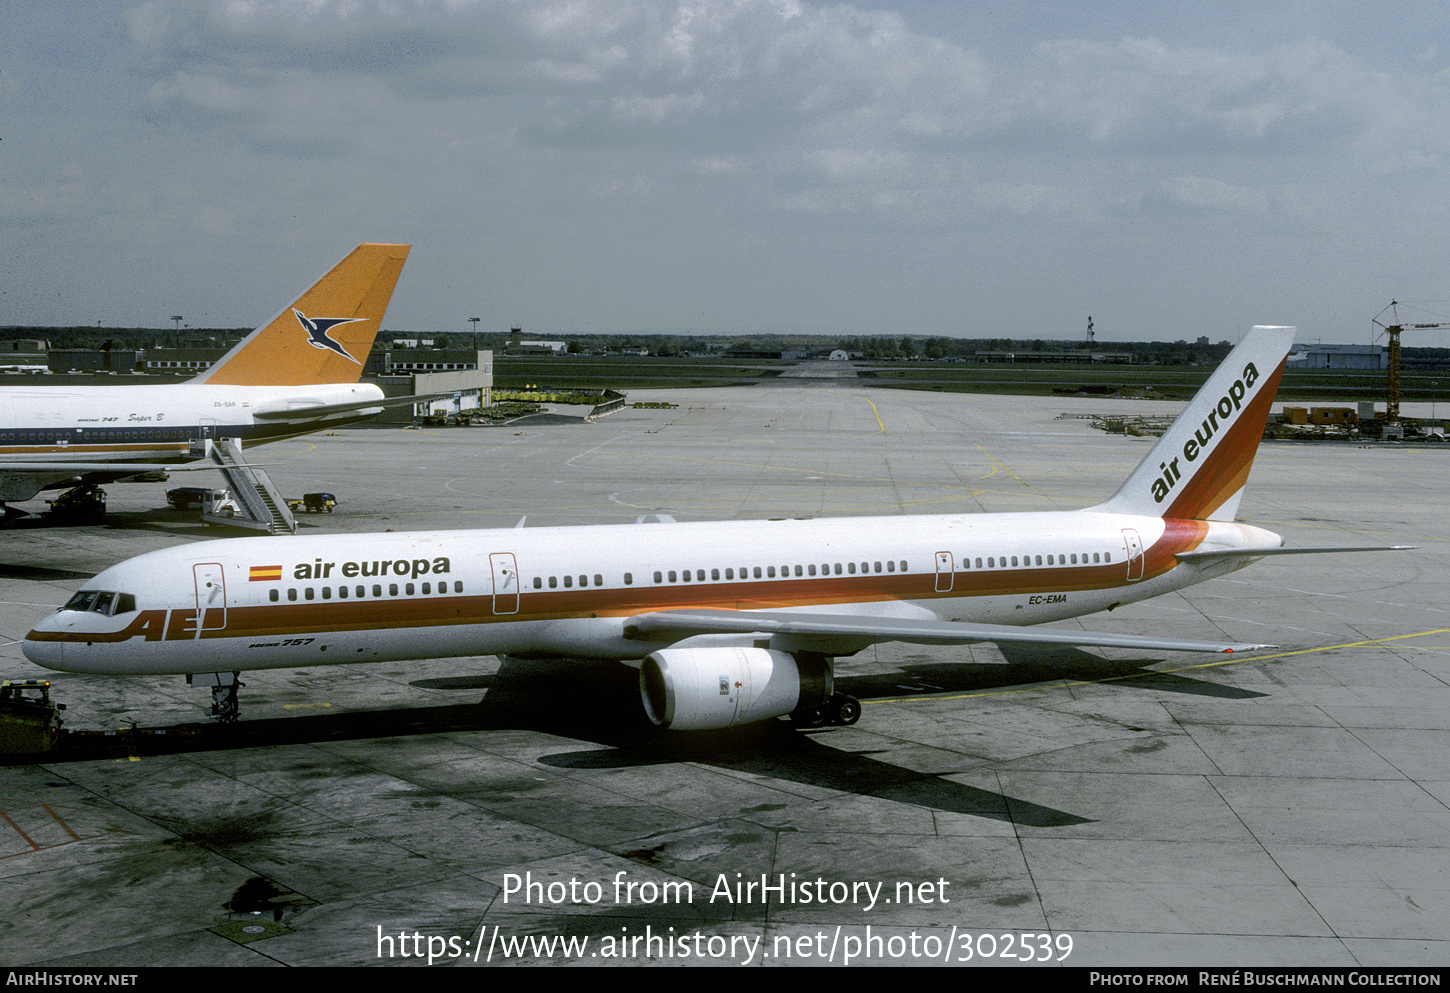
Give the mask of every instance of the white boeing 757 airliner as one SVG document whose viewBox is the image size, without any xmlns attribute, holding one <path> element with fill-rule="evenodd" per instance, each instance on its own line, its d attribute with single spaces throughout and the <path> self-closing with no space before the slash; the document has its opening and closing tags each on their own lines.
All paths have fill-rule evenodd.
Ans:
<svg viewBox="0 0 1450 993">
<path fill-rule="evenodd" d="M 1226 574 L 1266 555 L 1349 549 L 1283 549 L 1280 536 L 1233 520 L 1293 338 L 1293 328 L 1255 327 L 1227 358 L 1115 495 L 1081 511 L 602 526 L 233 539 L 186 545 L 136 557 L 100 573 L 23 641 L 27 658 L 55 670 L 110 674 L 188 673 L 215 687 L 214 717 L 236 718 L 236 675 L 242 670 L 484 654 L 644 660 L 640 679 L 644 706 L 654 722 L 679 730 L 718 728 L 790 714 L 806 724 L 855 722 L 860 702 L 833 692 L 833 661 L 881 641 L 945 644 L 996 641 L 1220 652 L 1266 647 L 1030 627 L 1172 592 Z"/>
</svg>

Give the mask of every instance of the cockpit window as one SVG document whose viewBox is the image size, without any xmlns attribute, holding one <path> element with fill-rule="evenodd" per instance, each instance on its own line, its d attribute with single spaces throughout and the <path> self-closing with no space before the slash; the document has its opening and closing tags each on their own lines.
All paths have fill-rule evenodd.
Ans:
<svg viewBox="0 0 1450 993">
<path fill-rule="evenodd" d="M 135 595 L 108 591 L 91 591 L 83 590 L 78 592 L 61 608 L 61 610 L 94 612 L 109 616 L 136 611 Z"/>
<path fill-rule="evenodd" d="M 97 591 L 83 591 L 77 592 L 64 606 L 63 610 L 88 611 L 93 606 L 98 595 Z"/>
</svg>

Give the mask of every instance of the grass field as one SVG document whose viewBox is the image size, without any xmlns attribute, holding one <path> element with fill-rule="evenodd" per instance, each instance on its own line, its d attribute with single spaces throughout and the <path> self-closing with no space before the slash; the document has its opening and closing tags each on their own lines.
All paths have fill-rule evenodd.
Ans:
<svg viewBox="0 0 1450 993">
<path fill-rule="evenodd" d="M 529 385 L 541 388 L 644 389 L 683 387 L 751 385 L 766 377 L 773 377 L 794 363 L 784 361 L 703 359 L 656 357 L 620 357 L 566 356 L 551 358 L 496 356 L 494 363 L 494 384 L 496 389 L 519 389 Z"/>
<path fill-rule="evenodd" d="M 1161 366 L 1133 365 L 1059 366 L 924 362 L 854 362 L 861 384 L 932 391 L 1050 396 L 1056 390 L 1086 387 L 1095 392 L 1113 390 L 1119 395 L 1188 398 L 1213 370 L 1211 366 Z M 608 358 L 581 356 L 546 358 L 498 356 L 495 360 L 495 387 L 514 390 L 530 384 L 543 388 L 611 388 L 619 390 L 748 385 L 777 377 L 794 363 L 783 361 L 644 357 Z M 1384 372 L 1324 370 L 1287 370 L 1277 396 L 1280 401 L 1311 399 L 1351 402 L 1385 399 L 1386 384 Z M 1403 376 L 1404 401 L 1450 401 L 1450 372 L 1406 372 Z"/>
</svg>

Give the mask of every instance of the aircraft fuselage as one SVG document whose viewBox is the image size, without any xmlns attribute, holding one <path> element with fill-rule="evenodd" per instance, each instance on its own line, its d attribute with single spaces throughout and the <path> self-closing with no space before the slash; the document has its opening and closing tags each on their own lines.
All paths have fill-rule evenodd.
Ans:
<svg viewBox="0 0 1450 993">
<path fill-rule="evenodd" d="M 203 439 L 237 438 L 246 447 L 355 422 L 377 414 L 378 407 L 335 413 L 322 417 L 307 415 L 310 408 L 382 399 L 382 391 L 375 384 L 346 384 L 295 386 L 234 386 L 198 384 L 74 387 L 0 387 L 0 501 L 27 500 L 46 487 L 87 474 L 72 467 L 77 464 L 115 463 L 122 470 L 127 463 L 184 463 L 197 458 L 188 452 L 191 442 Z M 55 463 L 53 476 L 37 468 L 39 463 Z M 6 472 L 6 466 L 24 463 L 24 471 Z"/>
<path fill-rule="evenodd" d="M 864 618 L 941 620 L 1021 626 L 1081 616 L 1185 587 L 1245 566 L 1252 558 L 1183 563 L 1174 554 L 1200 548 L 1277 548 L 1280 537 L 1250 525 L 1078 512 L 630 525 L 301 537 L 232 539 L 151 552 L 100 573 L 86 588 L 125 596 L 127 610 L 63 609 L 40 623 L 23 644 L 27 658 L 54 669 L 114 674 L 175 673 L 491 654 L 637 659 L 678 639 L 631 636 L 625 621 L 646 612 L 696 609 L 796 611 Z"/>
</svg>

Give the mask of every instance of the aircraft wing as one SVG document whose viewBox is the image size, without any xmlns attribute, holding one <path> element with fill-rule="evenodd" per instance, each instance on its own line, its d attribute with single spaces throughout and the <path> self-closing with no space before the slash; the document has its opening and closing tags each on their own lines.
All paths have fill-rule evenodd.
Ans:
<svg viewBox="0 0 1450 993">
<path fill-rule="evenodd" d="M 460 392 L 455 390 L 447 392 L 399 397 L 388 397 L 337 404 L 303 405 L 254 410 L 252 416 L 257 420 L 321 419 L 354 411 L 426 402 L 453 397 Z"/>
<path fill-rule="evenodd" d="M 758 634 L 788 638 L 803 648 L 829 654 L 850 654 L 877 642 L 894 641 L 922 644 L 965 644 L 977 642 L 1029 643 L 1217 653 L 1230 653 L 1277 647 L 1273 645 L 1191 641 L 1155 637 L 1046 628 L 883 617 L 865 617 L 773 611 L 701 610 L 656 611 L 626 619 L 623 632 L 629 639 L 652 640 L 712 634 Z"/>
<path fill-rule="evenodd" d="M 65 478 L 95 473 L 108 473 L 119 479 L 153 471 L 175 472 L 219 468 L 216 463 L 207 461 L 184 464 L 168 463 L 120 462 L 6 462 L 0 461 L 0 476 L 11 474 L 45 476 Z M 255 467 L 259 463 L 248 463 Z"/>
<path fill-rule="evenodd" d="M 163 472 L 167 473 L 202 470 L 216 470 L 222 467 L 211 461 L 183 464 L 134 462 L 56 462 L 31 461 L 27 462 L 0 462 L 0 502 L 31 500 L 43 490 L 81 484 L 101 485 L 149 472 Z M 258 467 L 258 463 L 249 463 L 253 468 Z"/>
</svg>

